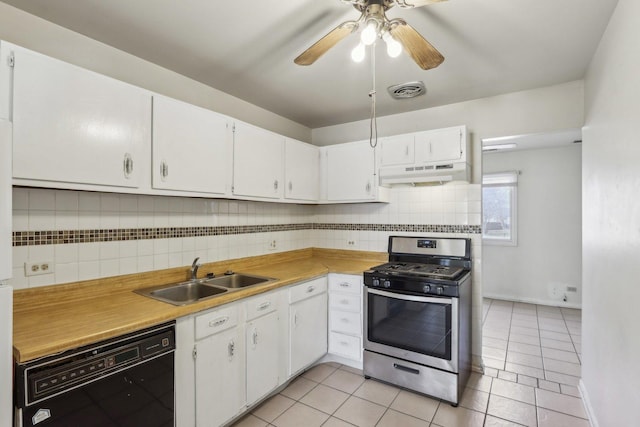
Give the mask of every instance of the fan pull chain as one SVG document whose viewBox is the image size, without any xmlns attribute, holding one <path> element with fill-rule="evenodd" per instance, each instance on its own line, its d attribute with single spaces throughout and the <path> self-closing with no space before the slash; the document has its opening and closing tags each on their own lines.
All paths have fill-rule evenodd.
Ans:
<svg viewBox="0 0 640 427">
<path fill-rule="evenodd" d="M 370 136 L 369 140 L 371 148 L 375 148 L 377 145 L 377 135 L 378 133 L 377 128 L 376 105 L 376 62 L 375 49 L 376 43 L 371 44 L 372 74 L 372 89 L 369 93 L 369 97 L 371 98 L 371 105 L 370 128 Z"/>
</svg>

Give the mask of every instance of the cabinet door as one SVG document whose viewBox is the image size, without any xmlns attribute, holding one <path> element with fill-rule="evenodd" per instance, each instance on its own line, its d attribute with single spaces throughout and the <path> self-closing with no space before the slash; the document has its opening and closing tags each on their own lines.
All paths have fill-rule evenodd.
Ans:
<svg viewBox="0 0 640 427">
<path fill-rule="evenodd" d="M 295 303 L 290 306 L 290 375 L 295 373 L 310 365 L 324 355 L 327 351 L 327 295 L 323 293 L 315 296 Z"/>
<path fill-rule="evenodd" d="M 11 277 L 12 277 L 12 194 L 11 171 L 11 124 L 6 120 L 0 118 L 0 282 Z"/>
<path fill-rule="evenodd" d="M 381 156 L 381 166 L 401 165 L 406 164 L 411 164 L 415 161 L 414 148 L 414 135 L 411 134 L 380 138 Z"/>
<path fill-rule="evenodd" d="M 319 148 L 309 144 L 287 138 L 285 146 L 285 197 L 289 199 L 316 201 L 319 197 Z"/>
<path fill-rule="evenodd" d="M 211 111 L 165 97 L 153 96 L 153 162 L 152 175 L 154 188 L 173 190 L 221 194 L 226 193 L 230 156 L 229 150 L 230 134 L 227 118 Z"/>
<path fill-rule="evenodd" d="M 327 197 L 329 201 L 364 200 L 374 199 L 377 185 L 374 181 L 375 160 L 374 149 L 369 145 L 369 141 L 360 141 L 351 143 L 341 144 L 327 147 Z"/>
<path fill-rule="evenodd" d="M 142 179 L 148 169 L 148 155 L 150 147 L 151 109 L 151 95 L 143 90 L 108 77 L 29 51 L 16 48 L 13 88 L 13 124 L 14 128 L 13 163 L 13 174 L 14 178 L 139 188 Z"/>
<path fill-rule="evenodd" d="M 418 163 L 423 162 L 455 161 L 461 159 L 463 152 L 464 144 L 460 127 L 449 128 L 422 132 L 416 134 L 415 139 L 416 152 L 415 156 Z"/>
<path fill-rule="evenodd" d="M 268 131 L 240 122 L 236 122 L 234 134 L 233 159 L 233 194 L 243 196 L 273 198 L 277 199 L 283 196 L 283 159 L 284 137 Z"/>
<path fill-rule="evenodd" d="M 246 337 L 246 361 L 247 365 L 246 374 L 247 405 L 251 405 L 258 400 L 277 387 L 278 383 L 279 361 L 279 348 L 278 315 L 275 311 L 253 320 L 247 324 Z"/>
<path fill-rule="evenodd" d="M 197 355 L 195 365 L 196 401 L 196 426 L 217 426 L 222 425 L 244 409 L 244 364 L 243 351 L 244 339 L 239 326 L 234 328 L 218 333 L 196 343 Z"/>
</svg>

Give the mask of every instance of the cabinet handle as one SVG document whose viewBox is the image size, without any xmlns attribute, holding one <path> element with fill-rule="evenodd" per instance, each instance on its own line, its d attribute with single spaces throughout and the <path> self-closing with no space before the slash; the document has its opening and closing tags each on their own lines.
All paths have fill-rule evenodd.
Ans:
<svg viewBox="0 0 640 427">
<path fill-rule="evenodd" d="M 235 342 L 232 340 L 231 340 L 228 345 L 228 354 L 230 359 L 233 358 L 235 350 Z"/>
<path fill-rule="evenodd" d="M 169 169 L 168 165 L 164 159 L 161 163 L 160 168 L 160 173 L 161 177 L 163 180 L 167 178 L 168 177 Z"/>
<path fill-rule="evenodd" d="M 369 193 L 371 189 L 371 184 L 368 182 L 367 181 L 366 188 L 366 192 Z"/>
<path fill-rule="evenodd" d="M 274 190 L 278 190 L 278 184 L 279 186 L 278 180 L 275 180 L 274 183 Z"/>
<path fill-rule="evenodd" d="M 292 191 L 292 183 L 290 180 L 289 185 L 289 191 Z"/>
<path fill-rule="evenodd" d="M 294 313 L 293 320 L 293 326 L 296 327 L 297 327 L 298 323 L 298 313 L 296 313 L 298 312 Z"/>
<path fill-rule="evenodd" d="M 409 148 L 408 144 L 405 148 L 405 156 L 408 156 L 409 154 Z"/>
<path fill-rule="evenodd" d="M 258 334 L 257 329 L 254 329 L 252 337 L 252 339 L 254 347 L 257 345 L 258 341 Z"/>
<path fill-rule="evenodd" d="M 272 302 L 268 301 L 261 304 L 257 307 L 257 310 L 261 311 L 267 309 L 269 306 L 270 308 L 271 303 Z"/>
<path fill-rule="evenodd" d="M 315 289 L 315 287 L 313 286 L 309 286 L 306 291 L 308 293 L 312 293 Z"/>
<path fill-rule="evenodd" d="M 349 282 L 343 282 L 339 284 L 339 286 L 345 288 L 349 288 L 351 286 Z"/>
<path fill-rule="evenodd" d="M 226 323 L 229 319 L 228 315 L 223 317 L 219 318 L 209 321 L 209 327 L 218 327 Z"/>
<path fill-rule="evenodd" d="M 133 160 L 130 154 L 129 153 L 125 153 L 123 163 L 123 169 L 125 178 L 129 179 L 131 175 L 133 172 Z"/>
</svg>

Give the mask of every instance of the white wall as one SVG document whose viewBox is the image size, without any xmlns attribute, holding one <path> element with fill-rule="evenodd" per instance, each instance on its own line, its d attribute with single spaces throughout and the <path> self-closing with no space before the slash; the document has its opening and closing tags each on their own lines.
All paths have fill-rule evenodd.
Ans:
<svg viewBox="0 0 640 427">
<path fill-rule="evenodd" d="M 640 134 L 638 127 L 640 112 L 640 52 L 638 45 L 640 34 L 640 3 L 636 0 L 620 0 L 591 64 L 585 80 L 586 119 L 583 133 L 583 347 L 582 391 L 595 424 L 602 427 L 638 425 L 640 362 L 640 311 L 638 307 L 640 300 L 640 261 Z"/>
<path fill-rule="evenodd" d="M 501 172 L 516 170 L 521 172 L 518 178 L 517 197 L 517 246 L 483 245 L 483 292 L 485 297 L 561 306 L 580 307 L 582 291 L 581 280 L 582 270 L 581 229 L 581 145 L 555 148 L 489 153 L 483 155 L 483 173 Z M 576 287 L 577 293 L 560 292 L 554 296 L 551 289 L 556 286 L 565 290 L 567 286 Z M 565 294 L 568 302 L 562 301 Z"/>
<path fill-rule="evenodd" d="M 290 137 L 309 142 L 311 138 L 311 129 L 290 120 L 179 74 L 77 33 L 0 2 L 0 40 L 5 40 L 30 49 L 164 95 L 185 101 L 253 124 Z"/>
</svg>

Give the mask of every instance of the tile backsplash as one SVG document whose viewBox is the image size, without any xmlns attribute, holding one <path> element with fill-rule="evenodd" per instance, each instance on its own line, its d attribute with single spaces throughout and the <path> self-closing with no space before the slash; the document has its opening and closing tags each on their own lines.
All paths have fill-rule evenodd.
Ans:
<svg viewBox="0 0 640 427">
<path fill-rule="evenodd" d="M 392 188 L 390 204 L 303 205 L 211 199 L 135 195 L 14 187 L 13 192 L 13 286 L 18 289 L 190 265 L 195 256 L 207 262 L 313 247 L 386 251 L 388 236 L 392 234 L 424 234 L 468 236 L 473 238 L 475 256 L 480 254 L 480 186 L 475 184 L 451 183 L 443 186 L 399 187 Z M 54 273 L 26 277 L 24 264 L 28 262 L 52 262 Z"/>
</svg>

